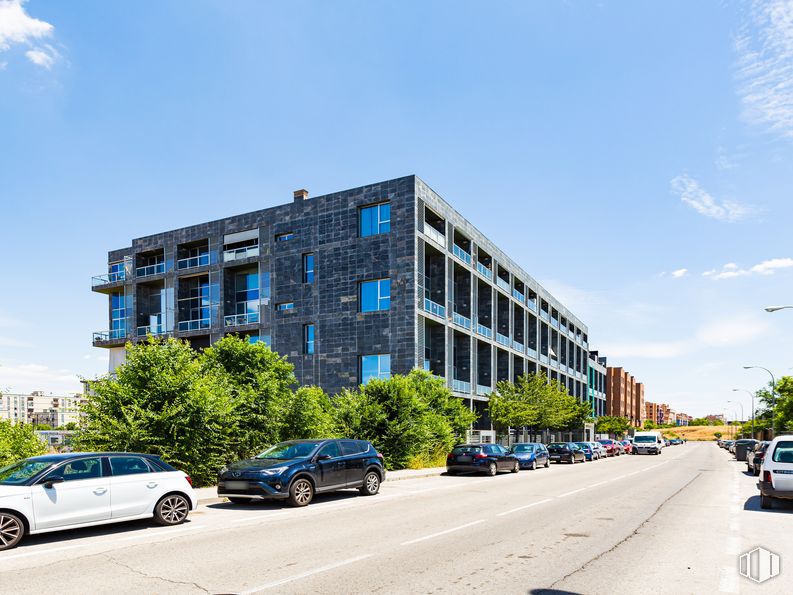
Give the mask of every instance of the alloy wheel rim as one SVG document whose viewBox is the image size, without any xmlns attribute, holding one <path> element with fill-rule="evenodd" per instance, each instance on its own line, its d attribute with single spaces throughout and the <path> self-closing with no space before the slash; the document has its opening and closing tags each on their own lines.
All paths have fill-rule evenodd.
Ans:
<svg viewBox="0 0 793 595">
<path fill-rule="evenodd" d="M 0 515 L 0 545 L 7 546 L 16 541 L 18 538 L 22 529 L 19 522 L 15 518 L 5 515 Z"/>
<path fill-rule="evenodd" d="M 493 463 L 491 463 L 489 467 L 489 472 L 491 475 L 495 475 L 497 470 L 496 465 Z"/>
<path fill-rule="evenodd" d="M 187 515 L 187 503 L 182 497 L 173 496 L 166 499 L 163 503 L 161 510 L 163 518 L 170 523 L 178 523 L 185 519 Z"/>
<path fill-rule="evenodd" d="M 536 460 L 534 461 L 532 461 L 532 470 L 536 470 Z"/>
<path fill-rule="evenodd" d="M 310 494 L 311 490 L 310 484 L 305 480 L 301 480 L 295 487 L 295 498 L 298 503 L 304 504 L 308 502 L 310 498 Z"/>
<path fill-rule="evenodd" d="M 372 493 L 376 491 L 378 487 L 379 481 L 378 477 L 373 473 L 367 477 L 367 490 Z"/>
</svg>

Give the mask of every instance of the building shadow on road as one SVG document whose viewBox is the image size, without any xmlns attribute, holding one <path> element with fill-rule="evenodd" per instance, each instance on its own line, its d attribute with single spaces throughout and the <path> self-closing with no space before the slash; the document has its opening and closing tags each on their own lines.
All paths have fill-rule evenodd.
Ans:
<svg viewBox="0 0 793 595">
<path fill-rule="evenodd" d="M 777 499 L 773 500 L 773 507 L 770 509 L 762 509 L 760 506 L 760 497 L 758 494 L 747 499 L 744 504 L 744 510 L 749 511 L 753 511 L 767 513 L 772 513 L 793 514 L 793 501 Z"/>
</svg>

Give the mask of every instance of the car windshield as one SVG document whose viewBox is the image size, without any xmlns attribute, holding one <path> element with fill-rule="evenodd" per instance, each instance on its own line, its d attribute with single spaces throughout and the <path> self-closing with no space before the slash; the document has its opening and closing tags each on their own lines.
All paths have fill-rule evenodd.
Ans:
<svg viewBox="0 0 793 595">
<path fill-rule="evenodd" d="M 289 441 L 280 443 L 273 446 L 256 456 L 257 459 L 270 459 L 287 460 L 299 458 L 304 458 L 310 456 L 322 441 Z"/>
<path fill-rule="evenodd" d="M 607 445 L 611 444 L 611 440 L 600 440 L 599 443 L 603 445 Z"/>
<path fill-rule="evenodd" d="M 793 463 L 793 441 L 780 441 L 774 449 L 772 459 L 774 462 L 789 463 Z"/>
<path fill-rule="evenodd" d="M 589 444 L 588 443 L 580 442 L 575 443 L 575 444 L 582 448 L 589 449 L 591 448 Z"/>
<path fill-rule="evenodd" d="M 0 468 L 0 484 L 5 485 L 21 485 L 31 478 L 50 466 L 56 461 L 49 459 L 42 459 L 40 460 L 23 460 L 4 467 Z"/>
<path fill-rule="evenodd" d="M 647 435 L 642 435 L 638 436 L 634 436 L 634 442 L 639 443 L 652 443 L 656 442 L 656 438 L 655 436 Z"/>
<path fill-rule="evenodd" d="M 567 443 L 551 443 L 550 445 L 549 443 L 549 448 L 565 448 L 567 445 Z"/>
<path fill-rule="evenodd" d="M 535 445 L 531 444 L 515 444 L 510 448 L 510 452 L 517 453 L 530 453 L 535 451 Z"/>
</svg>

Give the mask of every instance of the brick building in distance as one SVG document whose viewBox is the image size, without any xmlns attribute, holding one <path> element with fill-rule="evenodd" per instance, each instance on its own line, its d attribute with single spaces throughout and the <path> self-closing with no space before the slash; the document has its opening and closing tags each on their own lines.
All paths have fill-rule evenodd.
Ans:
<svg viewBox="0 0 793 595">
<path fill-rule="evenodd" d="M 640 427 L 645 416 L 644 393 L 644 383 L 636 382 L 635 378 L 622 367 L 608 367 L 606 375 L 606 394 L 607 410 L 609 415 L 628 418 L 634 427 Z"/>
</svg>

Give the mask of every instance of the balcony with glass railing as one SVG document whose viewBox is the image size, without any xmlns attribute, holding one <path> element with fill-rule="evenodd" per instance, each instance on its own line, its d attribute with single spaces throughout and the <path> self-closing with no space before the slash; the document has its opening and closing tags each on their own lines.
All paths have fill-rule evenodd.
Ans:
<svg viewBox="0 0 793 595">
<path fill-rule="evenodd" d="M 223 258 L 224 262 L 230 262 L 259 256 L 260 252 L 260 249 L 258 245 L 249 246 L 233 249 L 228 249 L 223 252 Z"/>
<path fill-rule="evenodd" d="M 548 364 L 549 362 L 549 357 L 546 355 L 540 354 L 539 357 L 541 363 Z"/>
<path fill-rule="evenodd" d="M 527 355 L 535 359 L 537 359 L 537 350 L 527 346 L 526 351 Z"/>
<path fill-rule="evenodd" d="M 425 222 L 423 231 L 425 235 L 446 250 L 446 244 L 445 235 L 436 229 L 431 225 Z"/>
<path fill-rule="evenodd" d="M 445 307 L 433 301 L 428 298 L 424 298 L 424 310 L 436 316 L 443 318 L 445 317 Z"/>
<path fill-rule="evenodd" d="M 492 387 L 490 386 L 477 384 L 476 387 L 476 394 L 482 396 L 486 396 L 492 393 Z"/>
<path fill-rule="evenodd" d="M 544 310 L 540 310 L 540 316 L 542 320 L 549 321 L 550 318 L 548 312 L 547 312 Z"/>
<path fill-rule="evenodd" d="M 144 337 L 150 335 L 157 336 L 165 334 L 167 332 L 164 324 L 158 324 L 154 325 L 138 326 L 137 329 L 137 337 Z"/>
<path fill-rule="evenodd" d="M 512 343 L 512 348 L 518 351 L 523 352 L 524 350 L 524 345 L 521 343 L 517 341 L 513 340 Z"/>
<path fill-rule="evenodd" d="M 493 271 L 484 265 L 480 262 L 476 262 L 476 270 L 482 275 L 489 280 L 492 281 L 493 277 Z"/>
<path fill-rule="evenodd" d="M 551 326 L 557 328 L 558 330 L 559 326 L 559 322 L 557 319 L 553 318 L 551 318 Z"/>
<path fill-rule="evenodd" d="M 452 390 L 456 392 L 465 393 L 471 393 L 471 383 L 463 380 L 453 379 L 452 382 Z"/>
<path fill-rule="evenodd" d="M 177 270 L 181 270 L 193 268 L 201 266 L 209 265 L 209 259 L 210 261 L 209 253 L 204 253 L 193 257 L 183 258 L 177 261 Z"/>
<path fill-rule="evenodd" d="M 523 303 L 525 302 L 525 295 L 516 289 L 512 288 L 512 294 L 514 298 Z"/>
<path fill-rule="evenodd" d="M 126 331 L 122 329 L 113 329 L 115 330 L 102 331 L 98 331 L 93 333 L 93 343 L 115 341 L 123 340 L 126 339 Z"/>
<path fill-rule="evenodd" d="M 506 281 L 500 277 L 496 277 L 496 285 L 503 290 L 508 294 L 510 294 L 511 290 L 509 282 Z"/>
<path fill-rule="evenodd" d="M 228 315 L 224 317 L 224 323 L 225 327 L 233 327 L 259 323 L 259 312 L 249 312 L 247 313 L 232 315 Z"/>
<path fill-rule="evenodd" d="M 479 323 L 476 323 L 476 330 L 477 334 L 481 335 L 489 339 L 493 339 L 493 330 Z"/>
<path fill-rule="evenodd" d="M 470 265 L 472 261 L 472 257 L 470 253 L 466 251 L 461 247 L 456 244 L 453 244 L 452 253 L 466 264 Z"/>
<path fill-rule="evenodd" d="M 118 271 L 92 277 L 92 287 L 95 287 L 103 285 L 120 282 L 125 280 L 126 275 L 124 270 Z"/>
<path fill-rule="evenodd" d="M 136 267 L 136 275 L 138 278 L 151 276 L 165 273 L 165 263 L 163 262 L 141 267 Z"/>
<path fill-rule="evenodd" d="M 509 337 L 500 333 L 496 333 L 496 342 L 507 347 L 511 347 L 511 341 Z"/>
<path fill-rule="evenodd" d="M 526 302 L 529 309 L 535 312 L 537 312 L 537 301 L 530 298 Z"/>
<path fill-rule="evenodd" d="M 453 312 L 452 322 L 468 330 L 472 329 L 471 328 L 471 319 L 464 316 L 456 312 Z"/>
<path fill-rule="evenodd" d="M 198 319 L 179 321 L 178 326 L 178 331 L 193 331 L 205 329 L 209 329 L 211 324 L 209 318 L 205 318 L 201 319 Z"/>
</svg>

